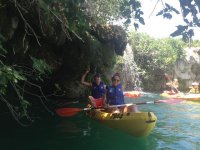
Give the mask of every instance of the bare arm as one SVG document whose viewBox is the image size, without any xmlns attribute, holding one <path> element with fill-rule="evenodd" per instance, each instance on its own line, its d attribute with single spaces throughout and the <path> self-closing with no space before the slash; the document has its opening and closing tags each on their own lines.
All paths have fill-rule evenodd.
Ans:
<svg viewBox="0 0 200 150">
<path fill-rule="evenodd" d="M 85 70 L 87 71 L 82 75 L 81 79 L 81 83 L 84 85 L 88 86 L 92 86 L 92 83 L 86 82 L 85 79 L 86 76 L 89 72 L 89 70 Z"/>
</svg>

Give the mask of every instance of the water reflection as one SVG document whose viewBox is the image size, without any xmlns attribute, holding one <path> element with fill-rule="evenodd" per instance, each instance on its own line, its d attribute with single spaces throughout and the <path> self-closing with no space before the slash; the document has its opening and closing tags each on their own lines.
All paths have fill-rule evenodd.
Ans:
<svg viewBox="0 0 200 150">
<path fill-rule="evenodd" d="M 6 117 L 1 119 L 0 127 L 1 131 L 0 141 L 1 150 L 11 150 L 15 149 L 26 150 L 61 150 L 65 149 L 80 150 L 142 150 L 165 150 L 169 149 L 176 150 L 200 150 L 200 103 L 186 101 L 182 103 L 172 104 L 158 103 L 160 104 L 146 104 L 138 106 L 141 111 L 151 111 L 155 113 L 158 119 L 156 126 L 152 133 L 147 138 L 136 138 L 120 131 L 105 126 L 99 122 L 87 118 L 84 113 L 80 113 L 76 116 L 63 118 L 59 117 L 49 118 L 48 119 L 42 118 L 34 123 L 30 128 L 24 128 L 17 126 L 15 121 L 11 118 Z M 136 100 L 126 99 L 126 102 L 133 102 L 152 101 L 160 99 L 159 94 L 145 93 L 143 96 Z"/>
<path fill-rule="evenodd" d="M 70 137 L 70 136 L 72 137 L 89 136 L 91 135 L 91 131 L 90 122 L 88 121 L 83 121 L 85 120 L 81 121 L 81 120 L 79 121 L 75 120 L 63 119 L 61 120 L 60 121 L 56 126 L 57 130 L 62 134 L 64 134 Z"/>
</svg>

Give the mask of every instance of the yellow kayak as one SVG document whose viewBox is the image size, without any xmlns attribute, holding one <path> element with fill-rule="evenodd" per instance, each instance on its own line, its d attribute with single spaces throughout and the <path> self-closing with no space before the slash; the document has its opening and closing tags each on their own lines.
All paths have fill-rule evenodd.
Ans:
<svg viewBox="0 0 200 150">
<path fill-rule="evenodd" d="M 149 135 L 152 130 L 154 129 L 157 119 L 157 118 L 153 112 L 140 112 L 122 113 L 108 113 L 103 111 L 99 109 L 95 109 L 88 112 L 88 116 L 92 118 L 93 119 L 98 120 L 102 123 L 112 128 L 118 129 L 134 136 L 141 137 L 143 137 Z"/>
<path fill-rule="evenodd" d="M 195 101 L 200 101 L 200 94 L 188 94 L 180 93 L 172 95 L 168 94 L 164 92 L 165 93 L 163 93 L 159 95 L 167 98 L 177 98 L 186 100 Z"/>
<path fill-rule="evenodd" d="M 166 92 L 162 92 L 164 93 L 160 94 L 160 96 L 168 98 L 180 98 L 184 97 L 184 94 L 182 93 L 173 94 L 169 94 Z"/>
<path fill-rule="evenodd" d="M 193 101 L 200 101 L 200 94 L 186 94 L 182 97 L 180 98 L 183 99 Z"/>
</svg>

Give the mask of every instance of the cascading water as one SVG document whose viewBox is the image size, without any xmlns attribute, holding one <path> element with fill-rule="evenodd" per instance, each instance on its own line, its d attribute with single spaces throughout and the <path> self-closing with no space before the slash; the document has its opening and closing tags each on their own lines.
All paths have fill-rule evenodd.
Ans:
<svg viewBox="0 0 200 150">
<path fill-rule="evenodd" d="M 128 43 L 124 52 L 123 59 L 124 63 L 124 67 L 122 69 L 122 74 L 125 87 L 125 90 L 141 90 L 141 82 L 139 78 L 138 68 L 134 60 L 134 55 L 131 47 Z"/>
</svg>

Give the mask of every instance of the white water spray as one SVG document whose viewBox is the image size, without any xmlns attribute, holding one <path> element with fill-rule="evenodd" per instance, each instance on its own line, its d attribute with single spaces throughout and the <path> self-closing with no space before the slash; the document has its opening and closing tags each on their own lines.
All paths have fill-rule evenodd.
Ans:
<svg viewBox="0 0 200 150">
<path fill-rule="evenodd" d="M 134 60 L 134 56 L 131 46 L 128 44 L 127 43 L 126 49 L 123 56 L 124 62 L 124 66 L 122 70 L 122 72 L 124 80 L 126 90 L 141 90 L 140 85 L 141 85 L 141 81 L 140 81 L 138 72 L 138 68 Z"/>
</svg>

